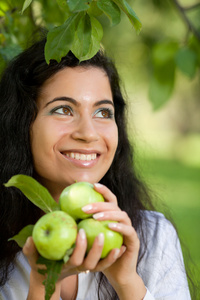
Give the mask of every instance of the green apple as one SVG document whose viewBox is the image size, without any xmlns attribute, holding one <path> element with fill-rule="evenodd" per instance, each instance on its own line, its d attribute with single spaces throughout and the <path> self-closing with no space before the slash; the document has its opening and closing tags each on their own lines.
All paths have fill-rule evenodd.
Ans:
<svg viewBox="0 0 200 300">
<path fill-rule="evenodd" d="M 104 236 L 104 244 L 101 256 L 101 258 L 105 258 L 112 249 L 121 247 L 123 243 L 123 238 L 122 234 L 121 234 L 110 229 L 109 230 L 108 224 L 112 222 L 112 223 L 115 221 L 104 220 L 106 221 L 100 221 L 91 218 L 80 221 L 78 224 L 78 229 L 83 228 L 85 231 L 87 239 L 87 253 L 88 253 L 90 249 L 91 249 L 96 236 L 103 232 Z"/>
<path fill-rule="evenodd" d="M 36 247 L 41 256 L 48 259 L 53 260 L 58 260 L 62 259 L 65 255 L 67 250 L 71 248 L 75 242 L 77 234 L 77 225 L 74 219 L 69 215 L 62 211 L 55 211 L 46 214 L 39 219 L 34 226 L 32 236 Z"/>
<path fill-rule="evenodd" d="M 104 202 L 104 198 L 101 194 L 94 190 L 93 185 L 87 182 L 77 182 L 65 188 L 62 192 L 59 199 L 59 202 L 61 210 L 64 211 L 70 215 L 76 220 L 81 219 L 85 219 L 91 217 L 91 214 L 88 214 L 82 211 L 82 207 L 88 204 L 90 204 L 96 202 Z"/>
</svg>

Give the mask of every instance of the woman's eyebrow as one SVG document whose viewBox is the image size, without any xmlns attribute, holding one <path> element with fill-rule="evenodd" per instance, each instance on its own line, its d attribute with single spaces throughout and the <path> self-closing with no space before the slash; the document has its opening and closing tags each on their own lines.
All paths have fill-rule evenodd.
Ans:
<svg viewBox="0 0 200 300">
<path fill-rule="evenodd" d="M 46 107 L 50 104 L 55 102 L 58 101 L 65 101 L 70 102 L 75 105 L 77 106 L 80 104 L 74 99 L 69 97 L 63 96 L 59 97 L 57 97 L 46 103 L 45 106 Z"/>
<path fill-rule="evenodd" d="M 113 106 L 114 108 L 114 105 L 113 101 L 105 99 L 106 100 L 101 100 L 94 103 L 94 106 L 97 106 L 105 104 L 109 104 Z"/>
<path fill-rule="evenodd" d="M 70 97 L 62 96 L 61 97 L 57 97 L 46 103 L 45 106 L 46 107 L 52 103 L 56 102 L 57 101 L 66 101 L 71 103 L 75 105 L 76 106 L 80 106 L 80 103 L 74 99 Z M 107 104 L 112 105 L 114 108 L 114 104 L 113 101 L 105 99 L 101 100 L 100 100 L 94 103 L 94 105 L 95 107 L 100 105 Z"/>
</svg>

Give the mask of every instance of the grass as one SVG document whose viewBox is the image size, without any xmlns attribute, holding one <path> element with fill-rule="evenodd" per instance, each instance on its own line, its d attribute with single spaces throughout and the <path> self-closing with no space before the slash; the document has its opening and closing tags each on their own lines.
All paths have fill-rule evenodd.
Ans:
<svg viewBox="0 0 200 300">
<path fill-rule="evenodd" d="M 143 175 L 146 181 L 157 195 L 160 203 L 158 203 L 158 210 L 165 213 L 169 211 L 178 231 L 182 246 L 185 263 L 192 271 L 192 278 L 194 282 L 200 282 L 200 225 L 200 168 L 191 167 L 175 161 L 158 159 L 149 159 L 141 159 L 139 164 Z M 197 291 L 198 295 L 196 295 L 194 300 L 200 299 L 200 291 Z"/>
</svg>

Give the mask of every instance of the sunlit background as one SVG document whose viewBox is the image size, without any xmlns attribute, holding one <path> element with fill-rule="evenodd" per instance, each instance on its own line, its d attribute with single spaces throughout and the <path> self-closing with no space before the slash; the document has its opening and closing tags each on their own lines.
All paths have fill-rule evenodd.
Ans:
<svg viewBox="0 0 200 300">
<path fill-rule="evenodd" d="M 155 192 L 157 206 L 161 211 L 170 213 L 177 227 L 182 243 L 186 265 L 188 262 L 192 270 L 194 280 L 200 283 L 200 165 L 200 79 L 198 70 L 195 76 L 188 76 L 176 68 L 175 73 L 174 88 L 168 100 L 159 109 L 155 110 L 149 96 L 150 84 L 152 73 L 152 52 L 156 44 L 171 40 L 178 41 L 182 47 L 187 39 L 187 27 L 183 21 L 179 12 L 173 4 L 173 1 L 158 1 L 159 9 L 150 1 L 141 0 L 132 2 L 135 10 L 142 21 L 143 27 L 138 37 L 125 17 L 120 25 L 109 29 L 104 40 L 104 44 L 109 53 L 114 59 L 119 69 L 122 80 L 126 90 L 129 108 L 129 128 L 130 136 L 136 145 L 138 161 L 138 167 L 146 181 Z M 187 14 L 198 28 L 200 21 L 200 7 L 194 11 Z M 192 1 L 179 1 L 182 5 L 189 6 Z M 189 258 L 188 249 L 189 250 L 194 267 Z M 196 299 L 200 299 L 199 291 Z M 193 5 L 200 1 L 193 1 Z M 165 208 L 163 203 L 167 205 Z"/>
<path fill-rule="evenodd" d="M 164 212 L 170 213 L 177 227 L 182 243 L 185 261 L 192 269 L 192 276 L 196 281 L 200 281 L 200 165 L 200 74 L 199 70 L 200 60 L 200 36 L 195 41 L 188 29 L 188 22 L 200 33 L 200 2 L 196 0 L 165 0 L 129 0 L 128 2 L 137 14 L 142 23 L 142 31 L 138 36 L 126 16 L 122 14 L 122 19 L 119 25 L 110 28 L 109 20 L 103 19 L 104 29 L 103 45 L 109 54 L 115 61 L 121 77 L 128 104 L 129 130 L 130 138 L 134 141 L 137 155 L 136 160 L 138 170 L 154 192 L 157 208 Z M 0 26 L 5 22 L 5 28 L 0 27 L 0 68 L 3 68 L 5 61 L 9 59 L 28 44 L 28 40 L 32 38 L 32 32 L 41 25 L 51 28 L 53 24 L 59 25 L 65 18 L 57 6 L 56 1 L 35 0 L 31 10 L 27 10 L 22 16 L 19 11 L 23 4 L 24 0 L 15 0 L 9 1 L 1 0 L 0 7 Z M 154 73 L 160 78 L 163 85 L 159 86 L 155 80 Z M 180 8 L 184 8 L 185 20 Z M 191 259 L 190 261 L 188 251 L 190 252 Z M 198 295 L 194 300 L 200 299 Z"/>
</svg>

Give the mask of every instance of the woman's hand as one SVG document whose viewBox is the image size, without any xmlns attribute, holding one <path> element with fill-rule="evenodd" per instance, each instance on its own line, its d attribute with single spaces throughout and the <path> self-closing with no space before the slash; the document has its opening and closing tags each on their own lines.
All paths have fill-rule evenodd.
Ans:
<svg viewBox="0 0 200 300">
<path fill-rule="evenodd" d="M 136 271 L 138 256 L 140 246 L 140 242 L 136 232 L 132 225 L 131 221 L 126 212 L 122 211 L 118 206 L 116 197 L 108 188 L 104 186 L 99 184 L 95 184 L 95 189 L 103 195 L 105 202 L 101 202 L 92 204 L 83 208 L 84 211 L 93 214 L 93 218 L 99 220 L 111 220 L 119 222 L 117 223 L 110 223 L 109 226 L 112 230 L 119 232 L 123 235 L 123 245 L 120 250 L 116 249 L 112 250 L 106 259 L 100 260 L 96 266 L 95 271 L 102 271 L 108 279 L 111 284 L 118 294 L 121 299 L 143 299 L 146 293 L 146 289 L 142 280 L 139 276 Z M 108 263 L 109 260 L 113 262 L 109 266 Z"/>
<path fill-rule="evenodd" d="M 106 258 L 100 260 L 104 242 L 104 236 L 101 234 L 97 236 L 90 251 L 86 257 L 87 241 L 84 230 L 80 228 L 76 241 L 76 246 L 69 260 L 63 267 L 60 277 L 58 281 L 54 299 L 59 299 L 60 293 L 60 284 L 63 278 L 89 270 L 95 273 L 99 271 L 103 272 L 117 293 L 120 299 L 128 300 L 141 299 L 145 296 L 146 289 L 142 280 L 137 274 L 136 269 L 140 244 L 137 234 L 132 225 L 131 221 L 126 212 L 122 211 L 118 206 L 116 197 L 109 189 L 104 186 L 99 184 L 95 184 L 95 189 L 103 195 L 105 202 L 100 202 L 88 205 L 83 208 L 84 211 L 93 214 L 93 218 L 99 220 L 111 220 L 119 222 L 109 224 L 110 229 L 119 232 L 123 235 L 123 244 L 121 249 L 113 249 Z M 44 277 L 38 273 L 38 266 L 36 262 L 39 256 L 32 239 L 30 237 L 22 250 L 27 257 L 31 268 L 31 276 L 33 284 L 42 285 Z"/>
<path fill-rule="evenodd" d="M 101 234 L 97 236 L 93 244 L 92 248 L 89 252 L 86 257 L 87 241 L 85 233 L 83 229 L 80 229 L 76 240 L 76 246 L 73 253 L 68 261 L 63 267 L 59 278 L 56 284 L 56 290 L 52 298 L 52 300 L 60 299 L 61 291 L 61 283 L 63 279 L 69 276 L 78 274 L 87 270 L 95 271 L 100 270 L 99 263 L 103 247 L 104 241 L 104 236 Z M 45 291 L 43 283 L 45 276 L 38 273 L 38 268 L 43 269 L 47 268 L 43 265 L 38 265 L 37 262 L 39 255 L 33 241 L 32 237 L 29 237 L 26 242 L 23 248 L 23 252 L 27 258 L 31 267 L 29 292 L 27 300 L 43 300 Z M 104 268 L 108 268 L 116 261 L 117 257 L 115 251 L 112 251 L 104 261 Z"/>
</svg>

